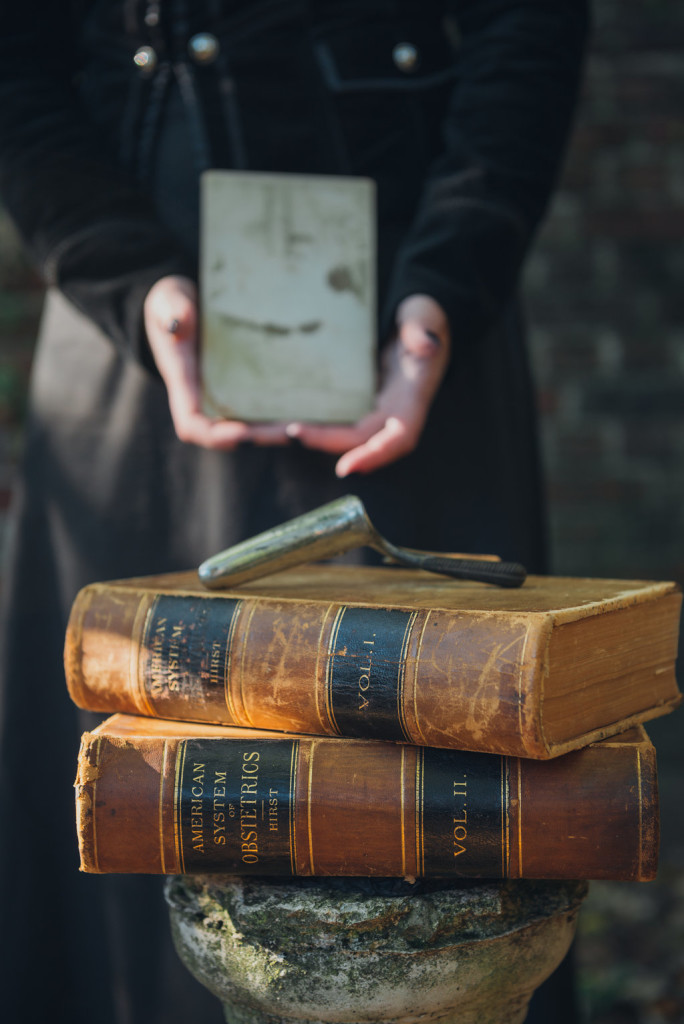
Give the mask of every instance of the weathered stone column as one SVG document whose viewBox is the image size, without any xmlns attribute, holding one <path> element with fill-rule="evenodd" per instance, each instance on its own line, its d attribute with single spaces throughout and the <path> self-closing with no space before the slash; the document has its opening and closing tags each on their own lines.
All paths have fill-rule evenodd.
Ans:
<svg viewBox="0 0 684 1024">
<path fill-rule="evenodd" d="M 562 960 L 574 934 L 577 912 L 586 892 L 586 882 L 476 882 L 343 879 L 303 879 L 283 880 L 218 876 L 170 878 L 166 889 L 177 951 L 193 974 L 222 1001 L 228 1024 L 516 1024 L 523 1022 L 532 993 Z"/>
</svg>

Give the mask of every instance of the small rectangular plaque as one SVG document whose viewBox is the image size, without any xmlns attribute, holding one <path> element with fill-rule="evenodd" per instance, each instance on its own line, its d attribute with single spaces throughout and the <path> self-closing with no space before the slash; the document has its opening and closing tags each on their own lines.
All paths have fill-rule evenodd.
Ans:
<svg viewBox="0 0 684 1024">
<path fill-rule="evenodd" d="M 202 175 L 201 246 L 202 372 L 205 411 L 209 414 L 251 421 L 283 421 L 354 422 L 372 408 L 375 385 L 376 290 L 375 187 L 370 179 L 212 170 Z"/>
</svg>

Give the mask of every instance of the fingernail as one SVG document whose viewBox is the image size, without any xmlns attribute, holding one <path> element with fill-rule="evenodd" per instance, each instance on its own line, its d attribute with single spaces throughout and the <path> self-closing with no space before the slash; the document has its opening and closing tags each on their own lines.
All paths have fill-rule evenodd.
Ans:
<svg viewBox="0 0 684 1024">
<path fill-rule="evenodd" d="M 180 328 L 180 324 L 179 320 L 174 318 L 170 322 L 168 326 L 168 333 L 173 334 L 177 334 Z"/>
</svg>

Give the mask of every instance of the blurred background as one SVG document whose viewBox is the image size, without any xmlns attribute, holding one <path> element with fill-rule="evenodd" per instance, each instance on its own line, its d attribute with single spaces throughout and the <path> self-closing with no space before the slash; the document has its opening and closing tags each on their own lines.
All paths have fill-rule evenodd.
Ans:
<svg viewBox="0 0 684 1024">
<path fill-rule="evenodd" d="M 533 363 L 537 381 L 550 517 L 553 570 L 558 574 L 684 580 L 684 5 L 673 0 L 594 0 L 594 37 L 576 131 L 559 191 L 527 268 L 525 286 Z M 684 710 L 648 726 L 658 750 L 662 808 L 661 866 L 657 882 L 644 885 L 594 883 L 582 915 L 578 951 L 581 1000 L 587 1024 L 684 1024 L 684 809 L 678 785 L 684 763 Z M 27 381 L 42 293 L 40 283 L 24 261 L 10 224 L 0 215 L 0 541 L 8 543 L 6 515 L 15 467 L 20 456 Z"/>
<path fill-rule="evenodd" d="M 684 583 L 684 4 L 663 0 L 594 0 L 594 37 L 577 127 L 560 189 L 527 270 L 526 291 L 546 469 L 554 571 L 560 574 L 669 579 Z M 661 799 L 661 865 L 657 882 L 643 885 L 594 883 L 581 918 L 578 948 L 581 994 L 586 1020 L 594 1024 L 660 1024 L 684 1022 L 684 808 L 680 786 L 684 761 L 684 710 L 647 726 L 658 752 Z"/>
</svg>

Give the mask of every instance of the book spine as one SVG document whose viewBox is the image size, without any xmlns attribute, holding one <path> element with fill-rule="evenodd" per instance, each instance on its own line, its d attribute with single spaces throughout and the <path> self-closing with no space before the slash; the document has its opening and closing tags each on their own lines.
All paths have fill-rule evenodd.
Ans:
<svg viewBox="0 0 684 1024">
<path fill-rule="evenodd" d="M 655 875 L 658 843 L 658 812 L 654 754 L 651 744 L 596 745 L 544 764 L 527 760 L 379 742 L 287 737 L 268 739 L 247 733 L 240 739 L 83 736 L 77 783 L 77 812 L 82 869 L 93 872 L 185 873 L 225 872 L 242 874 L 425 877 L 429 876 L 646 880 Z"/>
<path fill-rule="evenodd" d="M 369 607 L 190 594 L 161 594 L 95 585 L 81 592 L 72 610 L 65 649 L 66 678 L 74 701 L 89 710 L 120 711 L 155 717 L 309 733 L 403 741 L 445 748 L 473 749 L 539 758 L 549 757 L 540 722 L 540 693 L 550 626 L 543 616 Z"/>
</svg>

